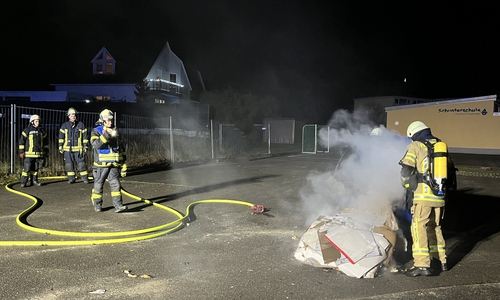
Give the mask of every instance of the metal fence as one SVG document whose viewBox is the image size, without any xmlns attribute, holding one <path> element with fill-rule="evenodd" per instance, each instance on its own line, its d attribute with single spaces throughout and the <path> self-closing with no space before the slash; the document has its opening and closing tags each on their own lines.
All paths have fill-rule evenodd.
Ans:
<svg viewBox="0 0 500 300">
<path fill-rule="evenodd" d="M 244 134 L 232 124 L 224 124 L 211 121 L 209 125 L 197 130 L 192 130 L 193 126 L 189 126 L 188 129 L 182 128 L 187 120 L 177 120 L 171 117 L 159 118 L 152 118 L 122 114 L 116 116 L 116 123 L 119 128 L 128 157 L 138 160 L 144 159 L 143 164 L 147 164 L 152 158 L 163 158 L 171 162 L 194 161 L 237 157 L 241 155 L 262 154 L 272 154 L 270 124 L 254 124 L 252 132 Z M 10 105 L 0 105 L 0 166 L 7 166 L 11 173 L 19 173 L 22 166 L 22 161 L 18 155 L 18 141 L 22 131 L 29 123 L 30 116 L 36 114 L 41 117 L 43 125 L 47 131 L 49 142 L 49 153 L 46 170 L 52 174 L 65 175 L 63 157 L 58 151 L 58 138 L 60 126 L 67 121 L 67 110 L 36 108 L 12 104 Z M 84 123 L 90 133 L 99 117 L 98 112 L 88 112 L 78 111 L 78 119 Z M 87 154 L 87 162 L 92 162 L 90 150 Z"/>
</svg>

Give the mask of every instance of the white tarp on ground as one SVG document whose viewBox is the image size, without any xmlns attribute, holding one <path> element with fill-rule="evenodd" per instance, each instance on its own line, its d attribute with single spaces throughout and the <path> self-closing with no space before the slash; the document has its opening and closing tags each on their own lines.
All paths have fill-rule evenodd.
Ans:
<svg viewBox="0 0 500 300">
<path fill-rule="evenodd" d="M 354 210 L 345 210 L 333 216 L 321 216 L 315 221 L 311 225 L 302 237 L 295 253 L 295 258 L 304 263 L 317 267 L 334 268 L 350 276 L 358 278 L 373 278 L 379 265 L 387 258 L 387 252 L 390 247 L 390 243 L 383 235 L 373 232 L 373 228 L 385 226 L 394 222 L 394 215 L 390 211 L 390 216 L 373 214 Z M 392 231 L 398 228 L 390 225 Z"/>
</svg>

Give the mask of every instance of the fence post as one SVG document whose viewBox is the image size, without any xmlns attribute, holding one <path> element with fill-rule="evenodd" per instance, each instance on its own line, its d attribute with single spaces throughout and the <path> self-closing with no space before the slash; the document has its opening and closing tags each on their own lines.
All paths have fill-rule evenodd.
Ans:
<svg viewBox="0 0 500 300">
<path fill-rule="evenodd" d="M 15 174 L 15 160 L 17 157 L 15 149 L 16 143 L 16 130 L 17 120 L 16 115 L 17 117 L 16 110 L 16 105 L 11 103 L 11 151 L 10 149 L 11 155 L 10 163 L 11 165 L 11 174 Z"/>
<path fill-rule="evenodd" d="M 211 155 L 212 161 L 215 157 L 214 152 L 214 144 L 213 127 L 213 121 L 211 118 L 210 123 L 210 131 L 211 147 Z"/>
<path fill-rule="evenodd" d="M 271 127 L 270 123 L 267 124 L 268 136 L 268 154 L 271 154 L 271 129 L 270 125 Z"/>
<path fill-rule="evenodd" d="M 169 119 L 170 133 L 170 147 L 171 159 L 171 163 L 174 163 L 174 152 L 173 137 L 173 133 L 172 118 L 170 115 Z"/>
<path fill-rule="evenodd" d="M 219 125 L 219 147 L 218 154 L 221 155 L 223 142 L 222 140 L 223 136 L 222 137 L 223 131 L 222 133 L 223 128 L 223 124 L 221 122 Z"/>
</svg>

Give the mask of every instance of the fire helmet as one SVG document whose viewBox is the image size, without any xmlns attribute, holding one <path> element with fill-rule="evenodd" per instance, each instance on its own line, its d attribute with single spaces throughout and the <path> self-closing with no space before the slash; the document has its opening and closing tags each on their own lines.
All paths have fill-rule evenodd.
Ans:
<svg viewBox="0 0 500 300">
<path fill-rule="evenodd" d="M 422 122 L 420 121 L 414 121 L 408 126 L 407 131 L 407 137 L 411 137 L 420 131 L 426 129 L 430 128 Z"/>
<path fill-rule="evenodd" d="M 99 122 L 104 122 L 106 120 L 112 120 L 114 117 L 114 113 L 112 111 L 108 109 L 104 109 L 99 115 Z"/>
<path fill-rule="evenodd" d="M 34 121 L 35 120 L 41 120 L 40 116 L 35 114 L 33 115 L 31 115 L 30 120 L 29 119 L 30 123 Z"/>
<path fill-rule="evenodd" d="M 370 136 L 381 136 L 382 134 L 382 129 L 378 127 L 375 128 L 371 131 Z"/>
<path fill-rule="evenodd" d="M 75 114 L 75 115 L 77 114 L 77 110 L 74 108 L 72 107 L 68 109 L 67 113 L 68 117 L 70 114 Z"/>
</svg>

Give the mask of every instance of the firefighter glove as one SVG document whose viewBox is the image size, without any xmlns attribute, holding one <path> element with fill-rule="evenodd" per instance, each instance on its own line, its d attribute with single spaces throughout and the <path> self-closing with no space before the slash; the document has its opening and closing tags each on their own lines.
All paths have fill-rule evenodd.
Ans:
<svg viewBox="0 0 500 300">
<path fill-rule="evenodd" d="M 416 175 L 412 175 L 408 177 L 406 177 L 402 176 L 401 178 L 402 184 L 404 188 L 409 190 L 413 192 L 414 191 L 416 190 L 418 185 L 417 177 Z"/>
<path fill-rule="evenodd" d="M 18 155 L 22 158 L 24 158 L 25 157 L 25 153 L 23 152 Z"/>
<path fill-rule="evenodd" d="M 124 163 L 121 167 L 121 171 L 120 173 L 121 177 L 126 177 L 127 173 L 127 165 L 125 164 Z"/>
</svg>

